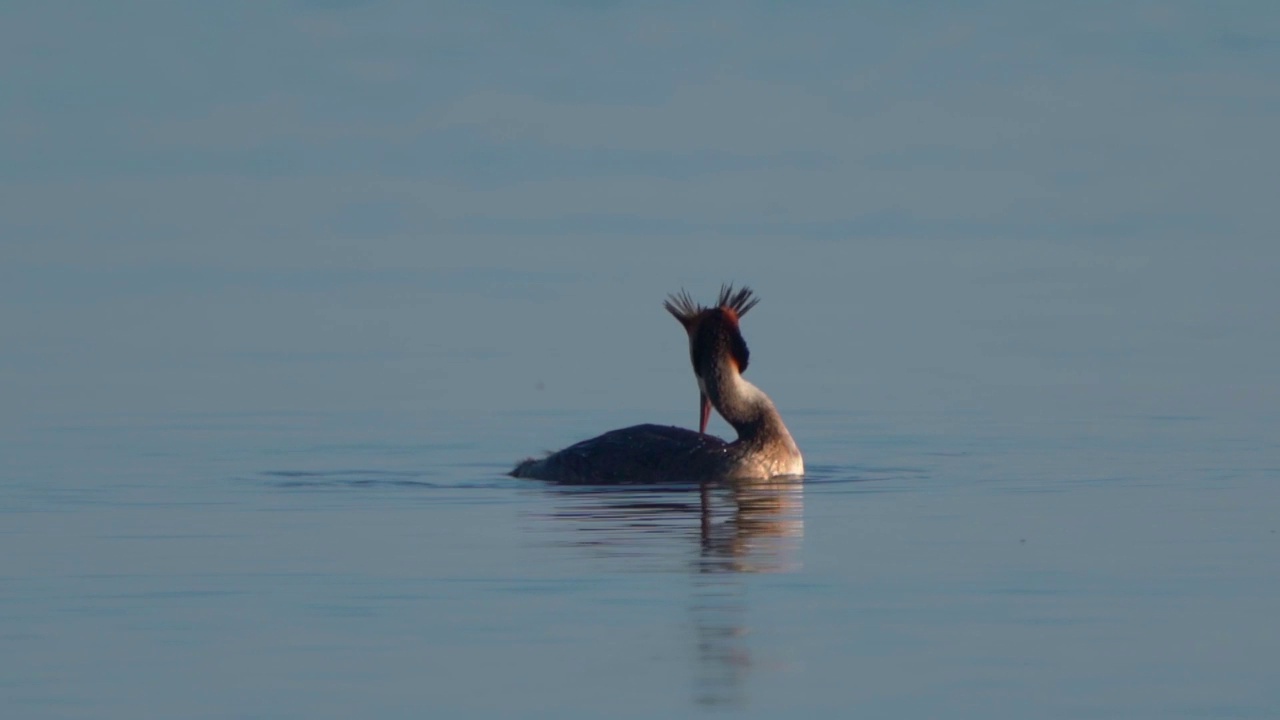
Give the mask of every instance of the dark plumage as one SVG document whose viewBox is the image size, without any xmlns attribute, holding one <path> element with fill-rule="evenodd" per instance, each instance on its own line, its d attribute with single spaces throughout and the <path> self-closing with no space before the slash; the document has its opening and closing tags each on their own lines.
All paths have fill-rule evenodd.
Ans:
<svg viewBox="0 0 1280 720">
<path fill-rule="evenodd" d="M 725 348 L 734 359 L 740 372 L 745 372 L 749 362 L 749 350 L 738 328 L 738 321 L 760 301 L 750 288 L 745 286 L 735 291 L 732 284 L 722 285 L 715 306 L 706 307 L 696 303 L 683 288 L 679 293 L 670 295 L 664 303 L 664 308 L 684 326 L 692 340 L 690 349 L 695 375 L 702 376 L 707 369 L 707 363 L 717 355 L 716 350 Z"/>
<path fill-rule="evenodd" d="M 611 431 L 573 445 L 540 459 L 528 459 L 519 463 L 510 474 L 515 477 L 544 478 L 567 484 L 607 483 L 611 484 L 667 482 L 671 483 L 698 482 L 720 469 L 728 443 L 718 438 L 682 428 L 652 424 L 644 424 Z"/>
</svg>

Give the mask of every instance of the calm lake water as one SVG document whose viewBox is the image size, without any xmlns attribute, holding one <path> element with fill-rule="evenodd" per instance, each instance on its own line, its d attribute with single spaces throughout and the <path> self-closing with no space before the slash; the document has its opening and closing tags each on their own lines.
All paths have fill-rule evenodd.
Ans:
<svg viewBox="0 0 1280 720">
<path fill-rule="evenodd" d="M 502 475 L 538 434 L 576 438 L 627 422 L 627 413 L 485 414 L 456 412 L 431 418 L 390 413 L 122 416 L 33 429 L 6 444 L 0 598 L 3 692 L 10 717 L 681 717 L 723 708 L 751 718 L 803 712 L 882 717 L 1273 717 L 1280 704 L 1277 675 L 1280 539 L 1273 485 L 1280 477 L 1275 427 L 1226 426 L 1198 417 L 1114 417 L 1077 421 L 946 415 L 878 417 L 816 412 L 788 416 L 812 469 L 806 480 L 735 488 L 561 488 Z"/>
<path fill-rule="evenodd" d="M 1280 718 L 1280 141 L 1280 3 L 1036 3 L 559 3 L 296 0 L 280 3 L 0 2 L 0 719 L 464 717 Z M 752 381 L 772 396 L 806 457 L 805 481 L 732 488 L 563 488 L 504 476 L 516 461 L 619 427 L 648 422 L 696 427 L 697 398 L 684 335 L 660 303 L 682 287 L 706 303 L 723 282 L 749 283 L 763 300 L 743 321 Z"/>
</svg>

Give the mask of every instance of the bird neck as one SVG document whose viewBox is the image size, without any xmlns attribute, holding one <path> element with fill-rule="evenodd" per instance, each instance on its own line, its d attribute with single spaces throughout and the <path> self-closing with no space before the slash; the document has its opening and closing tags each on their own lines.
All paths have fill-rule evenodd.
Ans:
<svg viewBox="0 0 1280 720">
<path fill-rule="evenodd" d="M 704 391 L 716 409 L 737 432 L 739 441 L 746 443 L 765 443 L 782 442 L 791 446 L 795 445 L 774 404 L 764 392 L 744 378 L 730 362 L 724 362 L 717 365 L 702 381 Z"/>
</svg>

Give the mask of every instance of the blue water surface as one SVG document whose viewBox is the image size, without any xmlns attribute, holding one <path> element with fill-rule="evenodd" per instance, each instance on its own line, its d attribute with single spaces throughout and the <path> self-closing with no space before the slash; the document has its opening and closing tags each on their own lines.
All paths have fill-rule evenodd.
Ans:
<svg viewBox="0 0 1280 720">
<path fill-rule="evenodd" d="M 684 4 L 227 0 L 219 3 L 3 3 L 0 17 L 0 717 L 7 719 L 534 717 L 1269 718 L 1280 716 L 1280 314 L 1280 142 L 1280 4 L 1255 2 Z M 752 353 L 748 377 L 775 400 L 807 460 L 804 480 L 734 487 L 563 488 L 504 475 L 518 460 L 632 423 L 696 426 L 698 401 L 684 334 L 660 304 L 681 287 L 705 303 L 725 281 L 750 284 L 762 300 L 741 323 Z"/>
<path fill-rule="evenodd" d="M 1278 701 L 1271 660 L 1280 641 L 1270 617 L 1280 594 L 1274 573 L 1280 549 L 1272 487 L 1280 474 L 1275 443 L 1243 428 L 1218 428 L 1205 419 L 1137 417 L 1005 425 L 988 418 L 795 413 L 791 427 L 805 442 L 811 472 L 805 479 L 729 488 L 564 488 L 504 477 L 506 455 L 531 422 L 555 425 L 574 438 L 601 418 L 487 413 L 420 419 L 386 414 L 132 417 L 92 426 L 39 428 L 27 436 L 21 473 L 5 482 L 3 614 L 6 704 L 25 717 L 296 716 L 653 716 L 722 708 L 758 718 L 796 710 L 902 716 L 1034 714 L 1053 717 L 1268 716 Z"/>
</svg>

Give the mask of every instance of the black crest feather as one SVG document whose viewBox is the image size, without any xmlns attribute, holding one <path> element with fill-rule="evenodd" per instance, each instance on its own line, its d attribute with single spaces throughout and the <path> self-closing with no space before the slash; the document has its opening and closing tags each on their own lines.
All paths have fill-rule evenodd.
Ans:
<svg viewBox="0 0 1280 720">
<path fill-rule="evenodd" d="M 745 286 L 736 290 L 732 284 L 722 285 L 714 307 L 730 309 L 740 318 L 758 304 L 759 299 L 749 287 Z M 665 309 L 684 325 L 688 327 L 697 315 L 711 308 L 705 307 L 695 302 L 686 290 L 682 289 L 679 293 L 672 293 L 663 303 Z"/>
<path fill-rule="evenodd" d="M 670 294 L 663 304 L 665 309 L 687 328 L 696 316 L 704 309 L 693 301 L 687 290 L 682 289 L 679 293 Z"/>
<path fill-rule="evenodd" d="M 740 317 L 744 315 L 759 302 L 759 298 L 754 296 L 754 292 L 747 286 L 735 291 L 732 284 L 722 285 L 716 306 L 732 309 Z"/>
</svg>

